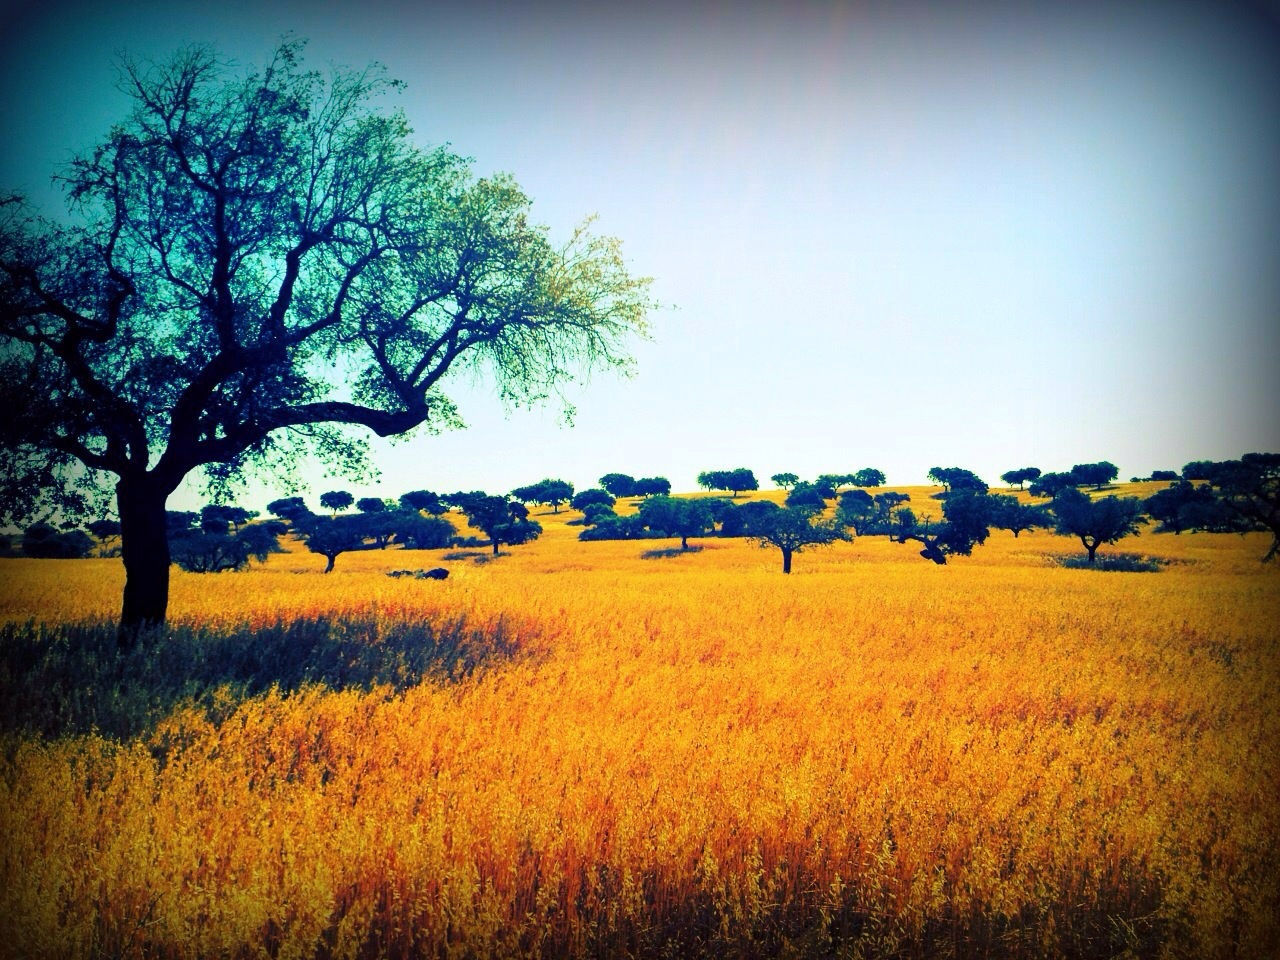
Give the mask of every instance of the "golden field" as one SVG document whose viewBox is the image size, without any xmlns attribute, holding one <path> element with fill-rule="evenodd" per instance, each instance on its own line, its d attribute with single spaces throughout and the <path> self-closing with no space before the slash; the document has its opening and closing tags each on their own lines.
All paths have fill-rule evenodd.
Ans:
<svg viewBox="0 0 1280 960">
<path fill-rule="evenodd" d="M 1280 571 L 1260 566 L 1266 536 L 1142 535 L 1100 552 L 1141 552 L 1176 560 L 1156 574 L 1060 569 L 1046 555 L 1083 552 L 1077 542 L 1045 533 L 993 532 L 986 545 L 939 568 L 909 546 L 869 537 L 803 552 L 783 577 L 779 553 L 739 540 L 702 540 L 702 551 L 660 560 L 639 555 L 679 541 L 578 542 L 565 511 L 534 513 L 546 533 L 493 562 L 450 561 L 447 582 L 389 579 L 388 570 L 437 566 L 446 551 L 344 553 L 325 576 L 323 558 L 295 549 L 243 574 L 173 574 L 170 616 L 175 623 L 213 626 L 335 616 L 376 619 L 386 631 L 405 621 L 454 619 L 515 630 L 521 653 L 457 683 L 425 683 L 406 692 L 313 689 L 230 704 L 220 724 L 193 707 L 177 710 L 148 738 L 122 743 L 94 736 L 5 739 L 0 780 L 0 954 L 13 957 L 1008 956 L 1269 957 L 1280 947 L 1280 810 Z M 0 620 L 60 622 L 115 617 L 124 575 L 118 560 L 0 560 Z"/>
</svg>

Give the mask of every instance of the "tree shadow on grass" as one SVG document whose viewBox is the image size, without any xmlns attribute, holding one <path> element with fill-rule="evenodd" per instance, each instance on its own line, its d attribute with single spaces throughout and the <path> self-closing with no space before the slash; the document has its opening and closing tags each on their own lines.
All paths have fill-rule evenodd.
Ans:
<svg viewBox="0 0 1280 960">
<path fill-rule="evenodd" d="M 337 690 L 387 685 L 397 693 L 426 681 L 446 683 L 463 679 L 488 663 L 512 659 L 521 648 L 516 633 L 502 622 L 481 631 L 460 619 L 438 623 L 360 619 L 307 619 L 220 630 L 167 626 L 143 632 L 129 650 L 117 649 L 115 623 L 87 623 L 66 625 L 14 624 L 0 626 L 0 732 L 56 736 L 94 732 L 124 740 L 146 734 L 180 702 L 190 701 L 213 713 L 277 687 L 284 694 L 314 684 Z"/>
</svg>

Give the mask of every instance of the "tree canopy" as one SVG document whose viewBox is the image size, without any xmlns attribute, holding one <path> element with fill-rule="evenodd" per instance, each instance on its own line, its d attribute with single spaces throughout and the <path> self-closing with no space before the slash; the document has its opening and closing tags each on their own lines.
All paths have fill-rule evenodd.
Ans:
<svg viewBox="0 0 1280 960">
<path fill-rule="evenodd" d="M 122 623 L 135 625 L 165 618 L 170 555 L 162 517 L 166 499 L 189 473 L 202 470 L 217 497 L 258 468 L 288 469 L 307 451 L 343 470 L 362 462 L 362 443 L 344 424 L 387 436 L 460 424 L 446 376 L 461 370 L 488 378 L 506 403 L 521 404 L 558 396 L 579 370 L 629 366 L 629 340 L 645 330 L 649 281 L 630 276 L 616 242 L 581 228 L 557 246 L 531 216 L 529 200 L 509 176 L 475 177 L 467 161 L 445 149 L 417 147 L 402 113 L 381 106 L 397 86 L 378 67 L 322 73 L 302 67 L 302 42 L 285 41 L 263 67 L 237 73 L 207 47 L 190 47 L 159 66 L 123 62 L 122 83 L 133 109 L 93 150 L 75 157 L 59 179 L 69 199 L 69 221 L 44 220 L 14 197 L 0 204 L 0 401 L 6 411 L 0 430 L 6 461 L 0 475 L 0 519 L 12 521 L 54 508 L 75 515 L 109 494 L 114 476 L 126 574 Z"/>
<path fill-rule="evenodd" d="M 519 487 L 512 491 L 512 496 L 524 502 L 549 505 L 553 507 L 553 512 L 558 514 L 558 508 L 560 504 L 570 501 L 573 496 L 574 488 L 572 483 L 558 479 L 544 479 L 534 484 Z"/>
<path fill-rule="evenodd" d="M 788 507 L 757 510 L 748 522 L 747 536 L 762 547 L 774 547 L 780 550 L 782 557 L 782 572 L 788 575 L 791 571 L 793 555 L 811 546 L 831 544 L 838 540 L 852 539 L 850 534 L 838 520 L 819 520 L 811 510 Z"/>
<path fill-rule="evenodd" d="M 758 480 L 750 469 L 743 467 L 729 469 L 705 471 L 698 474 L 697 483 L 707 490 L 729 490 L 735 498 L 739 492 L 759 490 Z"/>
<path fill-rule="evenodd" d="M 1087 552 L 1089 564 L 1094 563 L 1097 548 L 1104 543 L 1112 544 L 1127 536 L 1139 533 L 1141 524 L 1145 518 L 1140 500 L 1136 498 L 1109 496 L 1095 500 L 1072 486 L 1062 490 L 1054 497 L 1050 507 L 1055 519 L 1056 530 L 1061 535 L 1078 537 Z"/>
</svg>

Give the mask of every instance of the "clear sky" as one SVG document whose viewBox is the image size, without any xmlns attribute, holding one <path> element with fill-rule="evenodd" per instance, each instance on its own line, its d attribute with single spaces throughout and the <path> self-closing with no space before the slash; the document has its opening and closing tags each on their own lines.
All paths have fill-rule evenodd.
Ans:
<svg viewBox="0 0 1280 960">
<path fill-rule="evenodd" d="M 336 486 L 391 497 L 412 488 L 504 490 L 551 475 L 590 487 L 606 471 L 665 476 L 687 491 L 701 469 L 750 466 L 759 477 L 882 468 L 894 484 L 922 483 L 930 465 L 970 467 L 990 482 L 1014 466 L 1054 469 L 1107 458 L 1127 476 L 1280 447 L 1280 19 L 1250 5 L 1227 3 L 1012 4 L 527 4 L 135 0 L 123 4 L 46 2 L 0 6 L 0 185 L 53 204 L 47 175 L 123 115 L 124 102 L 113 86 L 115 52 L 161 59 L 186 42 L 208 42 L 241 62 L 261 62 L 286 30 L 309 39 L 308 62 L 357 66 L 378 59 L 409 86 L 400 99 L 423 145 L 448 142 L 484 172 L 513 172 L 557 240 L 591 212 L 600 231 L 620 237 L 633 272 L 654 277 L 653 341 L 637 344 L 638 375 L 628 382 L 602 375 L 572 395 L 579 411 L 572 429 L 554 411 L 505 413 L 490 390 L 457 391 L 468 430 L 374 447 L 382 481 L 360 486 L 314 476 L 309 497 Z M 244 500 L 257 506 L 281 491 L 261 487 Z M 202 502 L 186 490 L 171 505 Z"/>
</svg>

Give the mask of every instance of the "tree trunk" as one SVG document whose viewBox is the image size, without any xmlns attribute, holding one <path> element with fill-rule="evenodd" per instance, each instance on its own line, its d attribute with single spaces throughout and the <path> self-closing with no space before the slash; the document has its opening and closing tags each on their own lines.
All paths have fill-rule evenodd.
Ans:
<svg viewBox="0 0 1280 960">
<path fill-rule="evenodd" d="M 681 551 L 687 551 L 688 549 L 687 536 L 683 535 L 681 537 Z"/>
<path fill-rule="evenodd" d="M 782 573 L 787 574 L 791 573 L 792 554 L 792 550 L 787 548 L 781 548 L 783 559 Z"/>
<path fill-rule="evenodd" d="M 326 553 L 325 555 L 327 562 L 327 564 L 323 572 L 327 574 L 333 570 L 337 554 L 335 553 Z"/>
<path fill-rule="evenodd" d="M 497 536 L 492 537 L 492 545 L 493 555 L 496 557 L 499 553 L 499 540 Z"/>
<path fill-rule="evenodd" d="M 120 624 L 122 641 L 127 643 L 139 628 L 160 624 L 165 621 L 168 600 L 170 556 L 166 525 L 166 510 L 167 492 L 148 477 L 137 479 L 122 479 L 117 485 L 117 504 L 121 526 L 121 551 L 126 575 Z"/>
<path fill-rule="evenodd" d="M 1092 544 L 1082 541 L 1088 553 L 1088 563 L 1092 565 L 1095 561 L 1095 554 L 1099 544 L 1096 542 Z"/>
</svg>

